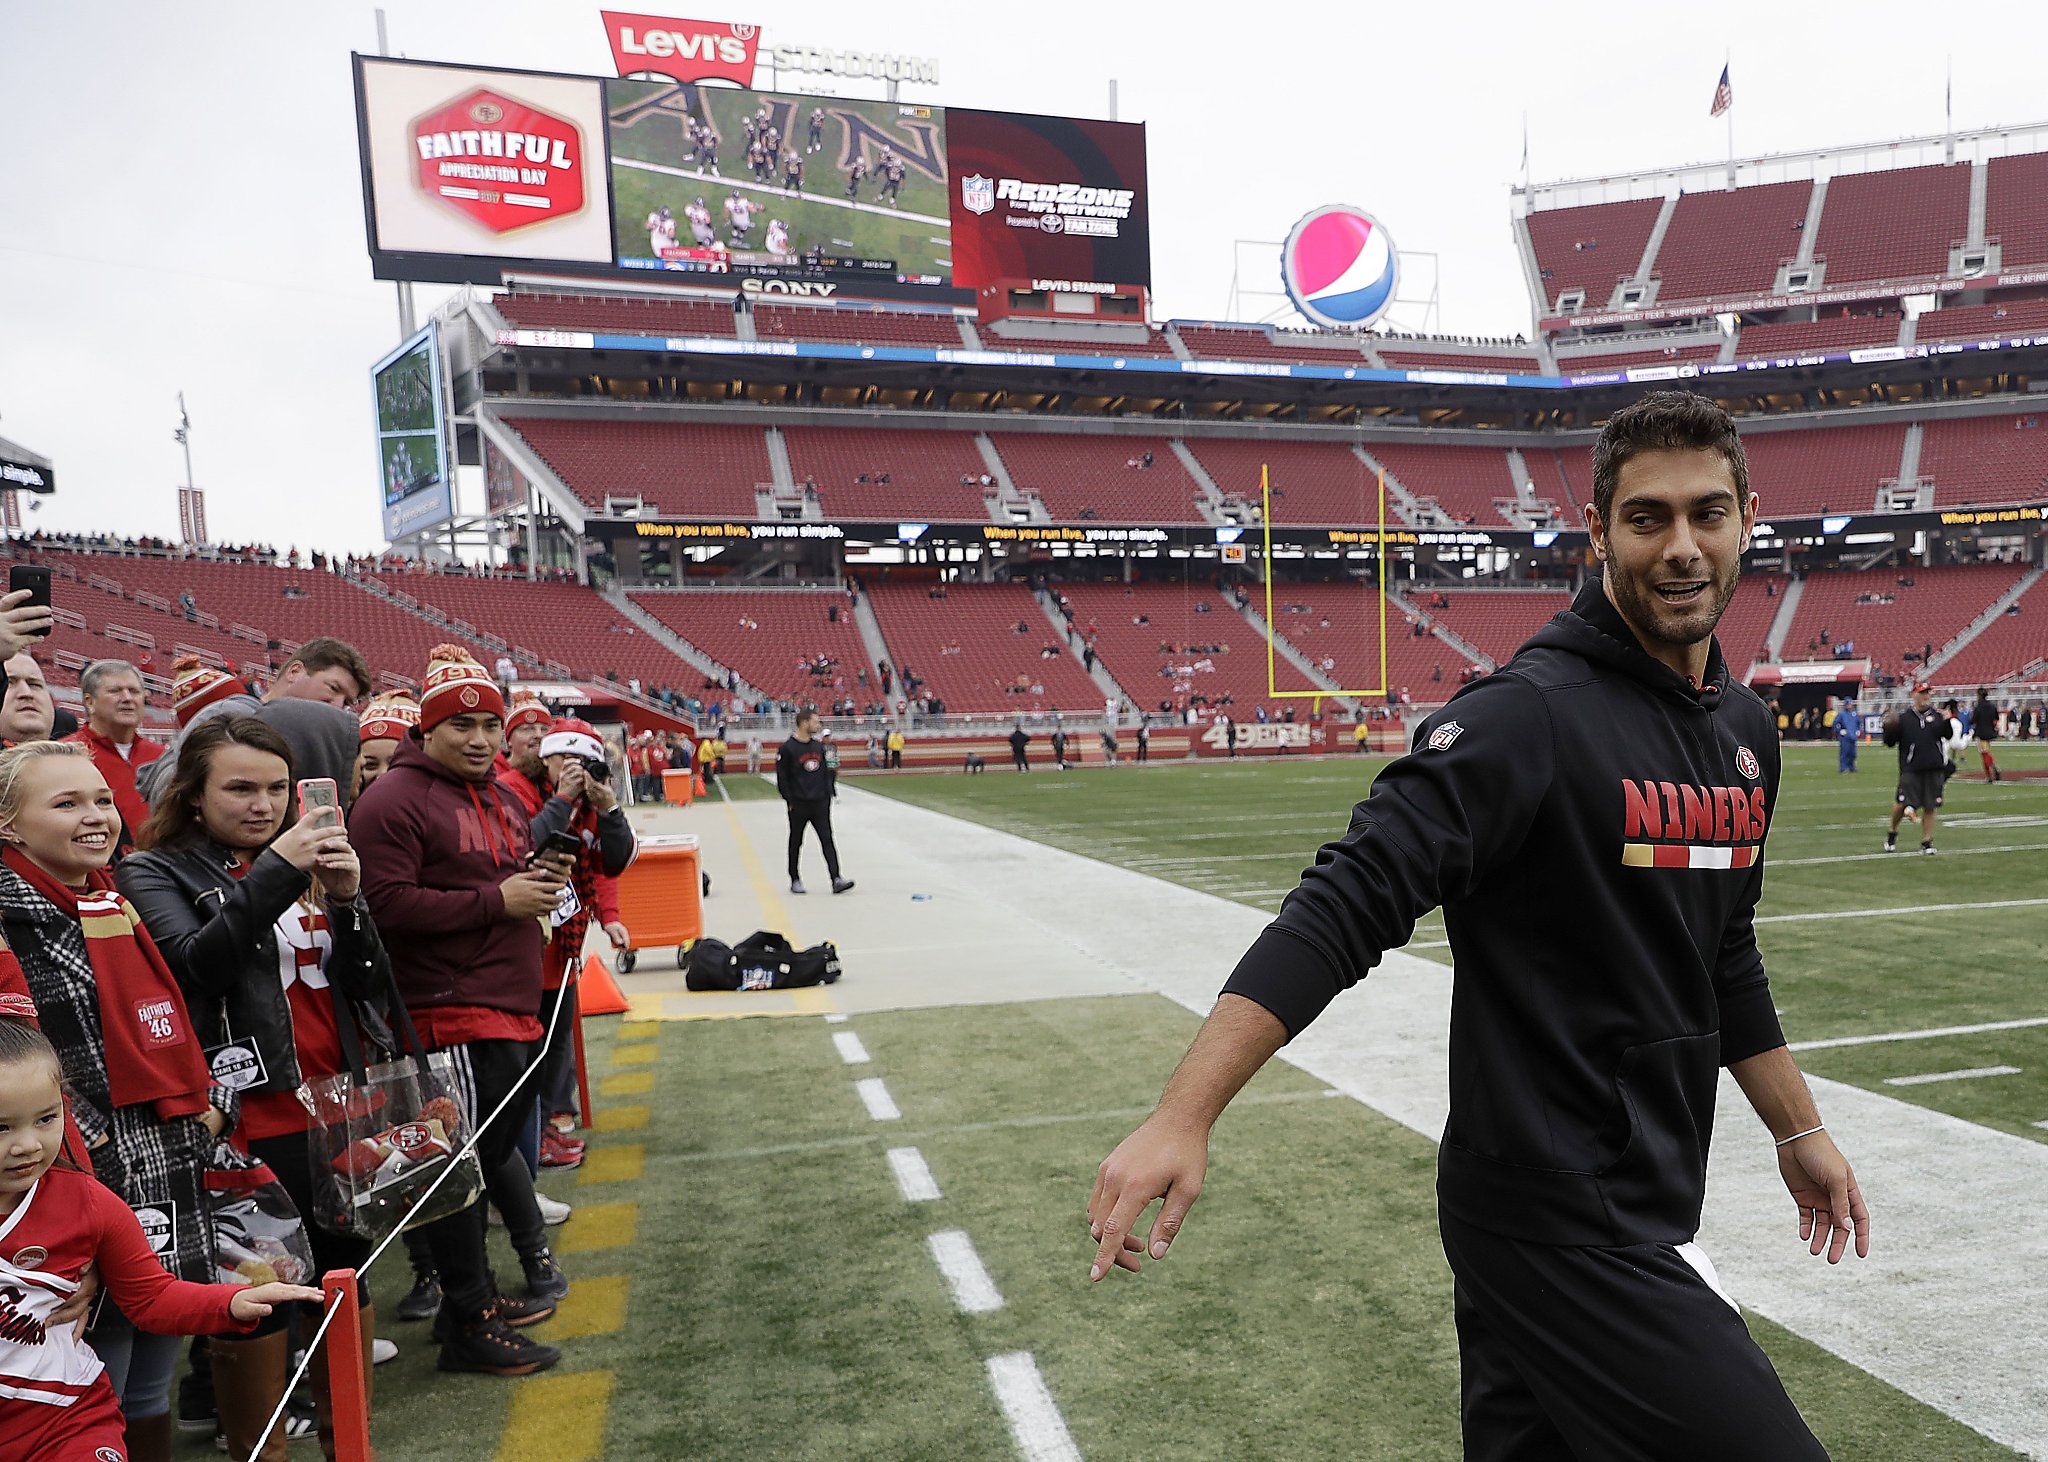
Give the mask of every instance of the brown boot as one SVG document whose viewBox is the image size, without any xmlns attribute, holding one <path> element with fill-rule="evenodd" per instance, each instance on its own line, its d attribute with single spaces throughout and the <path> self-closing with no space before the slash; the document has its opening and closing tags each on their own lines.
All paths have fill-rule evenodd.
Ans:
<svg viewBox="0 0 2048 1462">
<path fill-rule="evenodd" d="M 336 1462 L 335 1430 L 330 1385 L 330 1373 L 325 1353 L 315 1358 L 311 1373 L 314 1385 L 319 1441 L 326 1462 Z M 364 1306 L 360 1312 L 361 1340 L 361 1362 L 364 1378 L 366 1406 L 374 1392 L 374 1363 L 373 1348 L 376 1335 L 376 1311 L 374 1306 Z M 366 1457 L 365 1462 L 376 1462 L 374 1448 Z"/>
<path fill-rule="evenodd" d="M 174 1419 L 170 1412 L 158 1416 L 127 1421 L 125 1427 L 125 1440 L 131 1462 L 171 1462 L 171 1443 Z"/>
<path fill-rule="evenodd" d="M 290 1373 L 288 1333 L 283 1329 L 248 1340 L 216 1336 L 209 1342 L 217 1410 L 231 1457 L 257 1462 L 288 1462 L 288 1444 L 284 1419 L 272 1429 L 260 1452 L 251 1453 L 283 1394 Z"/>
</svg>

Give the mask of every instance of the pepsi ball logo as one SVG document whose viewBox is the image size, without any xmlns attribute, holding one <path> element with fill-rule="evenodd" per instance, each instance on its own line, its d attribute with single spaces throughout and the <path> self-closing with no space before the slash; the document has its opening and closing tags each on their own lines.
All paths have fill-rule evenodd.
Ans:
<svg viewBox="0 0 2048 1462">
<path fill-rule="evenodd" d="M 1360 330 L 1377 320 L 1393 302 L 1398 283 L 1398 257 L 1390 235 L 1372 215 L 1349 205 L 1327 205 L 1304 216 L 1294 227 L 1282 248 L 1283 286 L 1298 310 L 1312 322 L 1329 329 Z"/>
</svg>

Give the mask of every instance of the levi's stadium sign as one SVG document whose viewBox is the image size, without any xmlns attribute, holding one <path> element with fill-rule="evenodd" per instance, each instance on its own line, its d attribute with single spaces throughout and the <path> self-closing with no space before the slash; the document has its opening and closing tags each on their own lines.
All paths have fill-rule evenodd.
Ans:
<svg viewBox="0 0 2048 1462">
<path fill-rule="evenodd" d="M 745 88 L 752 85 L 759 43 L 759 28 L 753 24 L 704 21 L 606 11 L 601 12 L 620 77 L 652 72 L 687 82 L 716 79 L 732 81 Z"/>
<path fill-rule="evenodd" d="M 421 190 L 498 234 L 578 212 L 586 205 L 584 140 L 574 123 L 483 86 L 413 120 L 410 132 Z"/>
</svg>

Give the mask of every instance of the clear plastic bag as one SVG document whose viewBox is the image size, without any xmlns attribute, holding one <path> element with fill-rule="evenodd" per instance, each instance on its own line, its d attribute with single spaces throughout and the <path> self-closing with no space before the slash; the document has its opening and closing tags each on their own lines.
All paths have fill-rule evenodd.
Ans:
<svg viewBox="0 0 2048 1462">
<path fill-rule="evenodd" d="M 476 1201 L 484 1184 L 474 1151 L 457 1157 L 469 1135 L 454 1094 L 448 1056 L 437 1052 L 368 1066 L 361 1078 L 349 1071 L 303 1083 L 297 1094 L 312 1118 L 307 1131 L 315 1183 L 315 1211 L 309 1216 L 327 1229 L 378 1243 L 402 1227 L 414 1228 L 454 1214 Z M 455 1169 L 415 1214 L 411 1209 L 452 1165 Z"/>
<path fill-rule="evenodd" d="M 223 1144 L 206 1175 L 218 1283 L 240 1284 L 284 1283 L 315 1284 L 314 1261 L 301 1214 L 269 1168 L 255 1159 Z"/>
</svg>

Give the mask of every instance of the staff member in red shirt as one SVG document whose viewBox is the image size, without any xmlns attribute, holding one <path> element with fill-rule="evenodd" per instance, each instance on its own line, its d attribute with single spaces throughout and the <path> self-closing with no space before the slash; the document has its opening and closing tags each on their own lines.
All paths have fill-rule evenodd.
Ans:
<svg viewBox="0 0 2048 1462">
<path fill-rule="evenodd" d="M 67 739 L 85 745 L 112 792 L 121 823 L 116 845 L 116 858 L 133 849 L 135 832 L 147 819 L 150 806 L 137 789 L 136 772 L 161 757 L 164 746 L 138 733 L 146 698 L 139 670 L 126 660 L 104 659 L 89 664 L 80 672 L 79 687 L 88 722 Z"/>
</svg>

